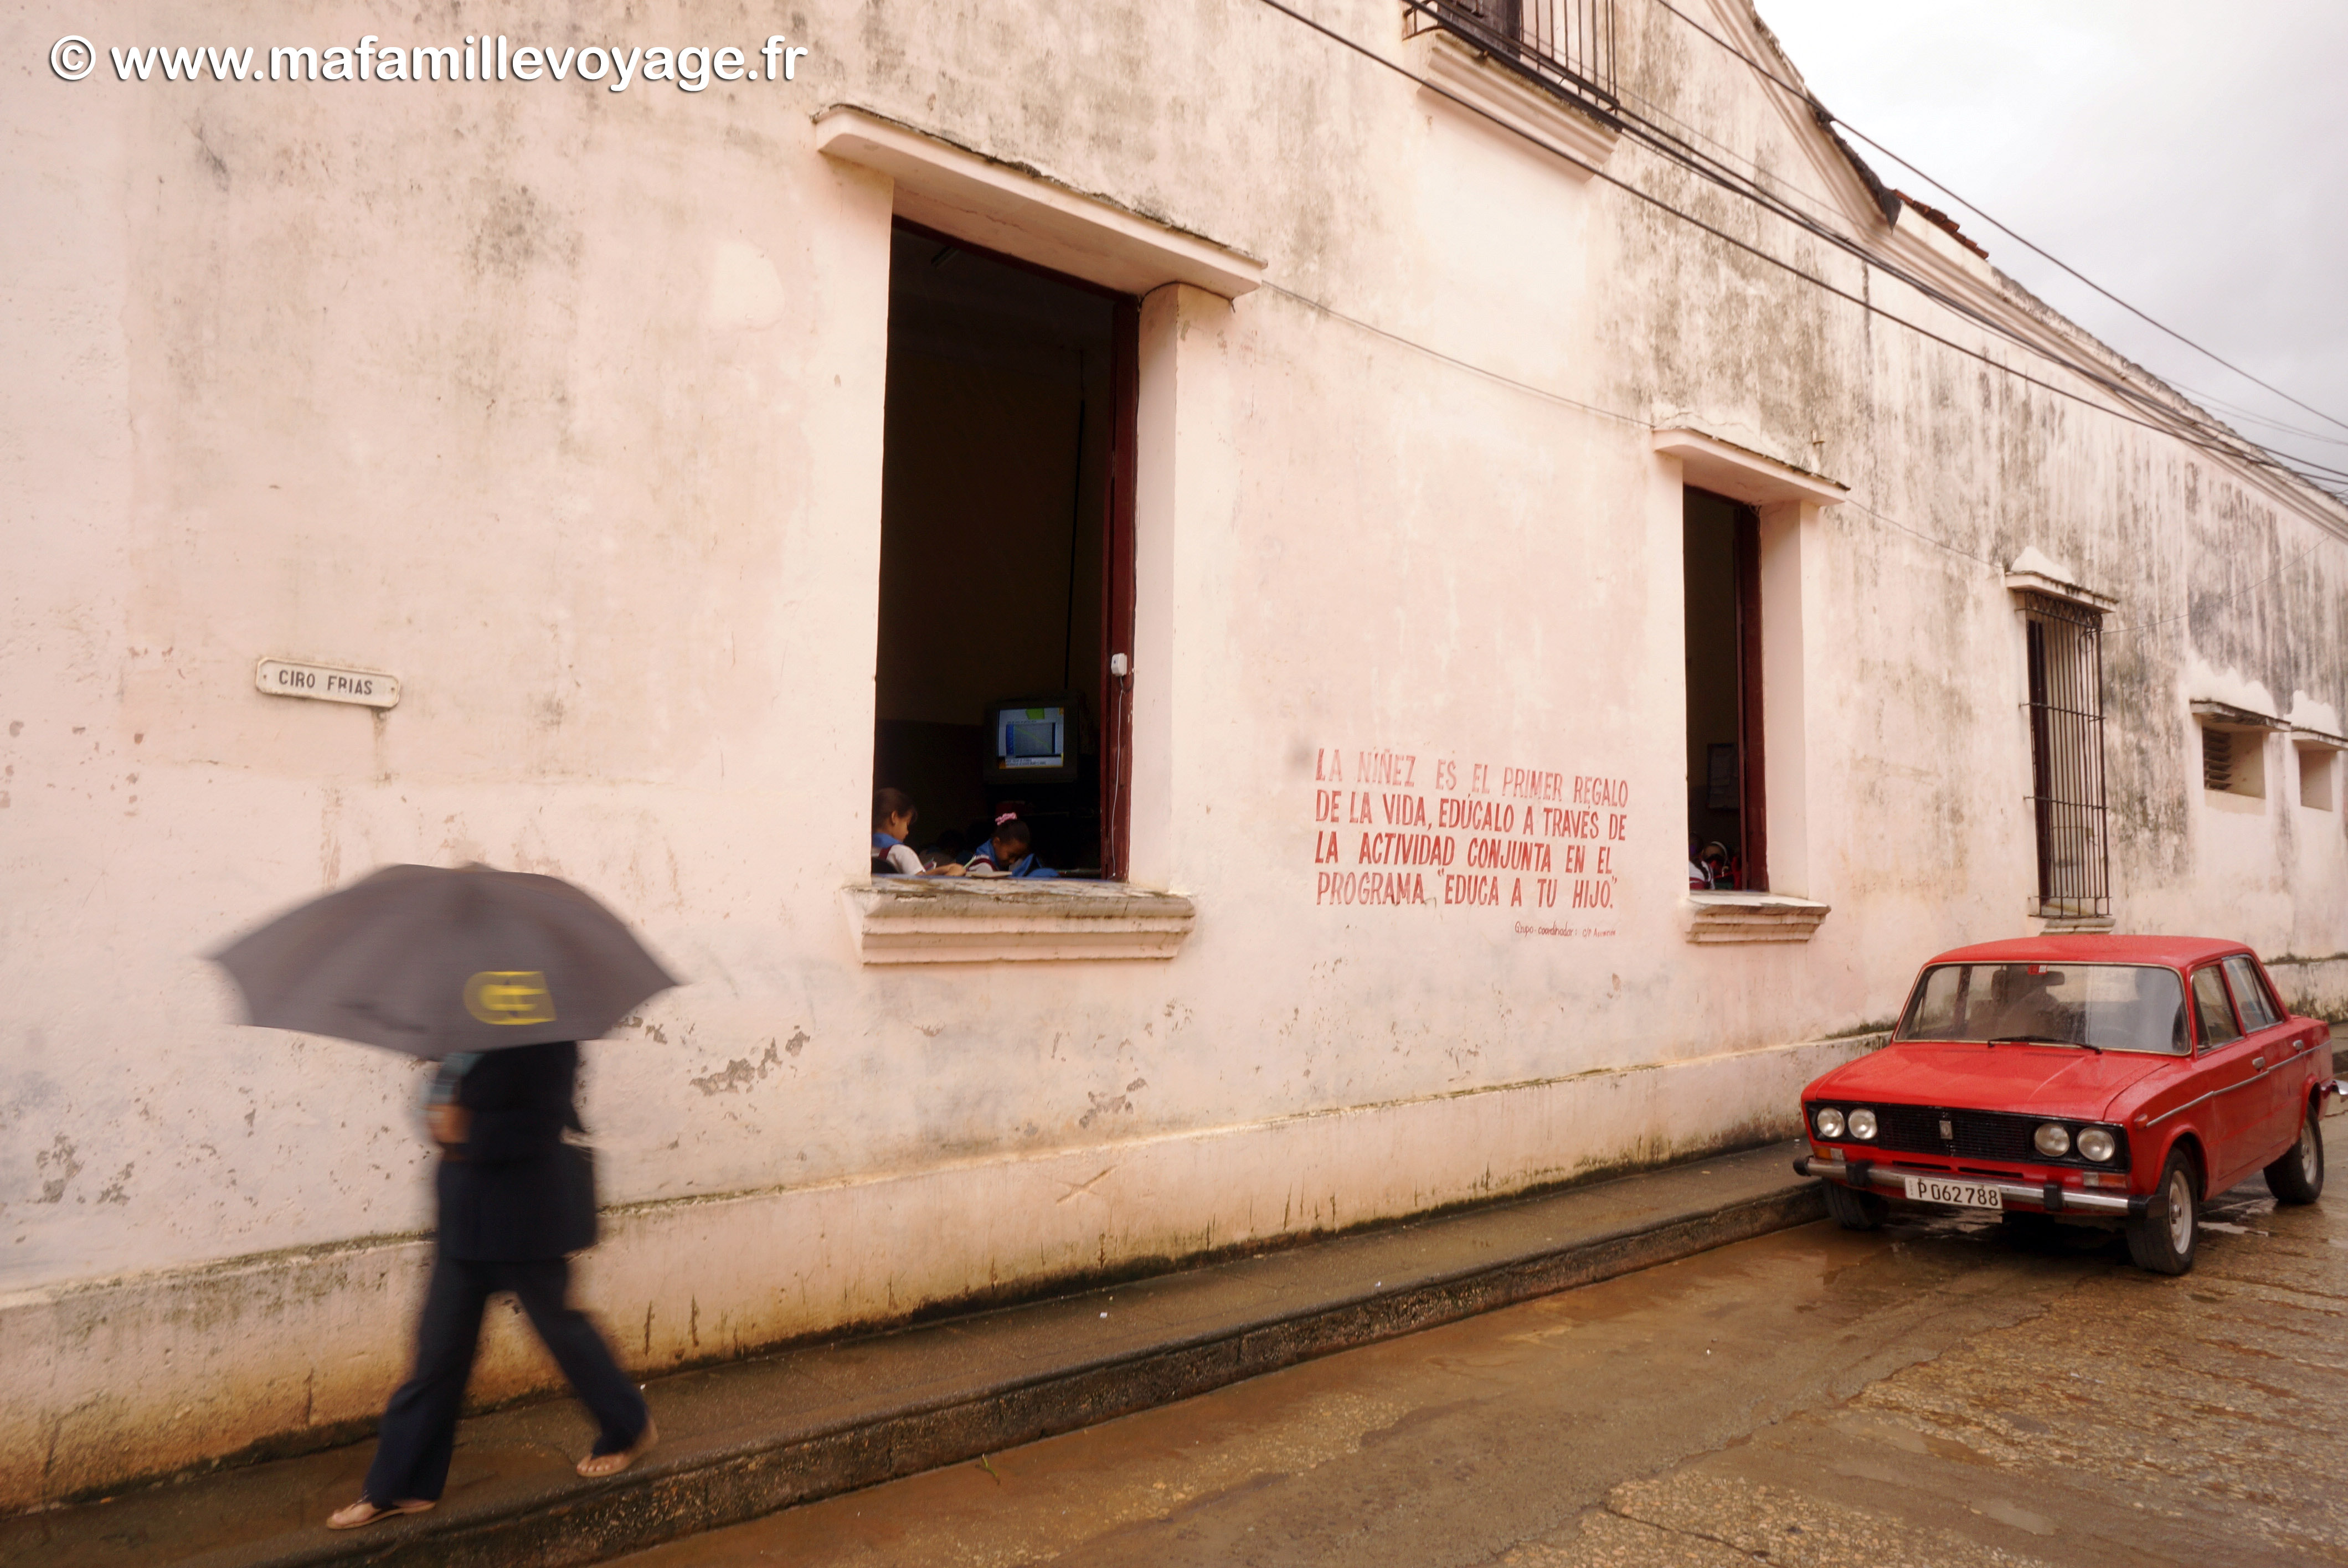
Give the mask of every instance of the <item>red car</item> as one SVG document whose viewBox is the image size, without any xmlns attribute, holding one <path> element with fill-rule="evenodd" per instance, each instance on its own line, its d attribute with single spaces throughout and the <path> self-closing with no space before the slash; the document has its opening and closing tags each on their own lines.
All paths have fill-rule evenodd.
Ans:
<svg viewBox="0 0 2348 1568">
<path fill-rule="evenodd" d="M 2196 1204 L 2260 1172 L 2279 1203 L 2315 1203 L 2322 1187 L 2322 1096 L 2338 1092 L 2326 1023 L 2287 1012 L 2256 956 L 2240 943 L 2199 938 L 2079 936 L 1993 942 L 1945 952 L 1924 965 L 1890 1045 L 1818 1078 L 1802 1094 L 1812 1153 L 1796 1162 L 1797 1172 L 1824 1178 L 1829 1213 L 1848 1229 L 1874 1228 L 1894 1202 L 1999 1211 L 2018 1225 L 2063 1221 L 2124 1225 L 2131 1255 L 2142 1267 L 2172 1276 L 2191 1268 L 2198 1234 Z"/>
</svg>

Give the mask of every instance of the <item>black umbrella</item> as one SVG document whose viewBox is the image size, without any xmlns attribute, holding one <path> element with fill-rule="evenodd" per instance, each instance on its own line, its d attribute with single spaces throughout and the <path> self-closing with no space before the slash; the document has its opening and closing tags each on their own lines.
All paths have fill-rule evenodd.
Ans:
<svg viewBox="0 0 2348 1568">
<path fill-rule="evenodd" d="M 257 928 L 212 956 L 241 987 L 252 1024 L 355 1040 L 433 1061 L 458 1052 L 601 1037 L 644 999 L 676 984 L 617 917 L 588 894 L 557 878 L 472 866 L 458 869 L 404 865 L 385 867 L 350 886 L 301 906 Z"/>
</svg>

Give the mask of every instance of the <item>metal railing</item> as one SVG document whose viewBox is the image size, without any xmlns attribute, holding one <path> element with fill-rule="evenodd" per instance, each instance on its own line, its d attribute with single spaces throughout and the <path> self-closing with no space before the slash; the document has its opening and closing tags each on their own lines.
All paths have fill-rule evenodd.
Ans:
<svg viewBox="0 0 2348 1568">
<path fill-rule="evenodd" d="M 2110 914 L 2100 633 L 2103 616 L 2097 610 L 2041 594 L 2024 594 L 2022 606 L 2026 616 L 2033 804 L 2040 914 L 2052 917 L 2103 917 Z"/>
<path fill-rule="evenodd" d="M 1541 85 L 1610 112 L 1617 108 L 1615 0 L 1406 0 L 1406 36 L 1438 29 L 1451 33 Z"/>
</svg>

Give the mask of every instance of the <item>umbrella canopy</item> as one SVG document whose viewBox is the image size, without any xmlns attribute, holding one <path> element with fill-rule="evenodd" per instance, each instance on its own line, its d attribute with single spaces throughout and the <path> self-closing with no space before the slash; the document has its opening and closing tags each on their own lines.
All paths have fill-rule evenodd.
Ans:
<svg viewBox="0 0 2348 1568">
<path fill-rule="evenodd" d="M 280 916 L 212 955 L 241 988 L 252 1024 L 353 1040 L 433 1061 L 458 1052 L 601 1037 L 643 999 L 675 984 L 619 919 L 590 895 L 558 878 L 472 866 L 458 869 L 402 865 L 385 867 L 358 882 Z"/>
</svg>

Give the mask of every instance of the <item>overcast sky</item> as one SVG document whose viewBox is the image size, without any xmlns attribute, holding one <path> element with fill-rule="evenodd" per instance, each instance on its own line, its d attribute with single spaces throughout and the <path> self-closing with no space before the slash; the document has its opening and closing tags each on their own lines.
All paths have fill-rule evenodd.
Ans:
<svg viewBox="0 0 2348 1568">
<path fill-rule="evenodd" d="M 1756 0 L 1816 97 L 1834 113 L 2147 313 L 2337 419 L 2348 418 L 2348 2 L 2308 0 Z M 1962 209 L 1949 209 L 2001 268 L 2123 353 L 2191 393 L 2319 434 L 2314 441 L 2237 419 L 2243 433 L 2337 467 L 2348 467 L 2348 431 L 2259 390 L 2089 292 Z M 1935 201 L 1909 174 L 1860 147 L 1888 183 Z"/>
</svg>

